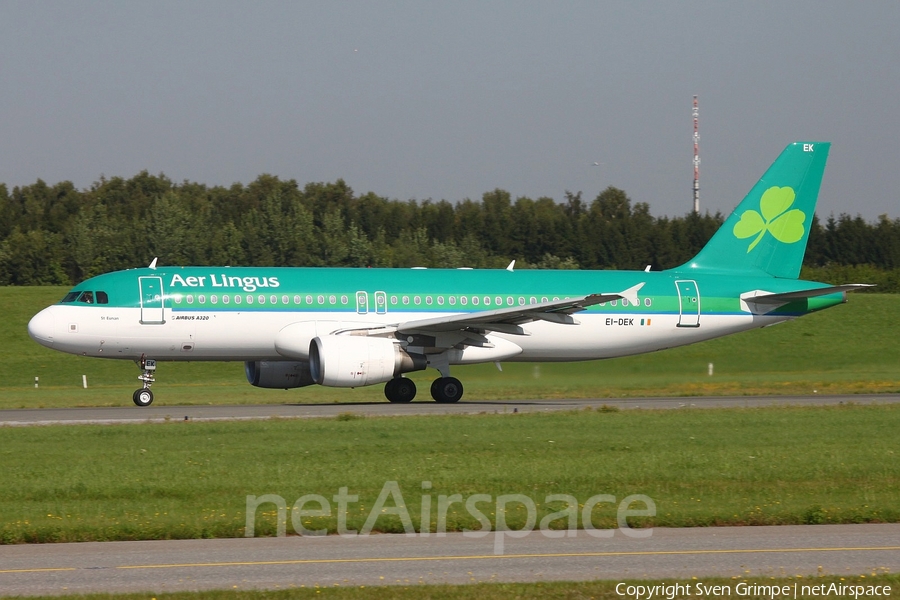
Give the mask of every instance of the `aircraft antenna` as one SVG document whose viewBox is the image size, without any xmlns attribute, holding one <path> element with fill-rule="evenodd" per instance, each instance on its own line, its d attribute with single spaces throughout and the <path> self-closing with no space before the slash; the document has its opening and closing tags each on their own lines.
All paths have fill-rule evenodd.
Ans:
<svg viewBox="0 0 900 600">
<path fill-rule="evenodd" d="M 699 215 L 699 168 L 700 164 L 699 151 L 699 121 L 698 96 L 694 94 L 693 99 L 693 148 L 694 152 L 693 163 L 694 176 L 693 177 L 693 212 Z"/>
</svg>

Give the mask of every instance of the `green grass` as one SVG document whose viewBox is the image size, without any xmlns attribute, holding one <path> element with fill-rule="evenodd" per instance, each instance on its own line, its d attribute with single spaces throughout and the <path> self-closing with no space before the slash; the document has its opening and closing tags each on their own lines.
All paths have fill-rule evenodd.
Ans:
<svg viewBox="0 0 900 600">
<path fill-rule="evenodd" d="M 878 596 L 884 598 L 896 597 L 896 591 L 900 586 L 900 575 L 880 573 L 845 577 L 833 575 L 810 577 L 771 577 L 679 579 L 670 579 L 650 582 L 634 580 L 610 581 L 517 583 L 482 583 L 467 585 L 416 585 L 390 586 L 375 588 L 365 586 L 296 588 L 287 590 L 249 591 L 228 590 L 153 594 L 98 594 L 34 597 L 34 600 L 111 600 L 275 600 L 301 600 L 311 598 L 325 598 L 337 600 L 369 598 L 374 596 L 399 600 L 460 600 L 490 598 L 585 600 L 621 600 L 626 597 L 615 592 L 619 583 L 642 585 L 690 585 L 690 598 L 708 598 L 717 596 L 695 594 L 698 581 L 708 587 L 729 585 L 732 595 L 749 600 L 760 598 L 770 599 L 769 595 L 737 595 L 739 583 L 773 586 L 791 586 L 798 584 L 799 593 L 804 585 L 811 586 L 832 584 L 862 586 L 891 586 L 891 596 Z M 830 596 L 797 593 L 797 599 L 834 598 L 834 593 Z"/>
<path fill-rule="evenodd" d="M 900 344 L 896 342 L 900 320 L 900 295 L 859 294 L 851 297 L 849 303 L 772 328 L 757 330 L 690 346 L 634 357 L 578 363 L 504 363 L 502 373 L 491 364 L 454 368 L 454 374 L 465 383 L 466 399 L 608 397 L 684 395 L 753 395 L 757 394 L 856 393 L 900 392 Z M 116 405 L 129 404 L 132 391 L 137 387 L 138 369 L 132 362 L 86 358 L 54 352 L 31 341 L 27 335 L 27 322 L 34 313 L 62 297 L 66 289 L 47 287 L 0 287 L 0 304 L 5 318 L 0 323 L 0 408 Z M 161 363 L 155 388 L 158 404 L 212 404 L 344 402 L 384 401 L 382 385 L 352 390 L 314 386 L 297 390 L 258 390 L 245 382 L 242 363 Z M 424 401 L 435 371 L 412 373 Z M 707 365 L 714 362 L 715 376 L 707 376 Z M 82 389 L 82 375 L 88 375 L 89 390 Z M 34 376 L 40 377 L 40 389 L 34 390 Z"/>
<path fill-rule="evenodd" d="M 900 425 L 900 405 L 845 405 L 832 407 L 618 412 L 584 411 L 558 413 L 201 423 L 178 421 L 153 425 L 63 426 L 4 428 L 0 437 L 0 543 L 222 537 L 244 536 L 247 495 L 279 494 L 290 506 L 303 494 L 320 494 L 329 499 L 345 486 L 360 499 L 349 509 L 349 527 L 360 529 L 386 481 L 397 481 L 417 530 L 421 528 L 422 481 L 430 481 L 433 507 L 439 495 L 524 494 L 534 500 L 541 516 L 565 507 L 544 504 L 548 494 L 571 494 L 581 503 L 597 494 L 613 494 L 618 501 L 631 494 L 645 494 L 655 501 L 658 515 L 631 522 L 639 526 L 683 526 L 879 522 L 900 521 L 900 454 L 895 441 Z M 463 505 L 454 504 L 448 513 L 448 531 L 481 528 Z M 276 524 L 274 505 L 260 507 L 256 521 L 256 534 L 273 535 Z M 605 504 L 592 514 L 595 525 L 615 526 L 615 505 Z M 396 515 L 378 518 L 375 531 L 396 532 L 404 530 Z M 306 527 L 335 529 L 335 512 L 331 517 L 311 519 Z M 521 527 L 526 514 L 515 506 L 506 517 L 513 528 Z M 427 527 L 435 532 L 436 508 Z M 491 504 L 481 508 L 493 520 Z"/>
</svg>

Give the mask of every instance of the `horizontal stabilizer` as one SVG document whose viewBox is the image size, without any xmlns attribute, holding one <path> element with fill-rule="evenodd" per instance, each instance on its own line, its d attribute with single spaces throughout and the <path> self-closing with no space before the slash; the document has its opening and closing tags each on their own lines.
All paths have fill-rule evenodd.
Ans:
<svg viewBox="0 0 900 600">
<path fill-rule="evenodd" d="M 783 304 L 792 301 L 832 294 L 842 292 L 848 292 L 875 286 L 872 284 L 846 284 L 842 285 L 791 292 L 762 294 L 751 297 L 742 297 L 743 300 L 761 304 Z"/>
</svg>

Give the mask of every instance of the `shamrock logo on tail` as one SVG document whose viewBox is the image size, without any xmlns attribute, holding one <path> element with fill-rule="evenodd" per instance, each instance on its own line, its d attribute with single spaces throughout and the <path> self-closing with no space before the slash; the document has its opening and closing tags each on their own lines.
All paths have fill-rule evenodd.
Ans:
<svg viewBox="0 0 900 600">
<path fill-rule="evenodd" d="M 761 241 L 767 231 L 778 241 L 789 244 L 799 241 L 805 233 L 804 224 L 806 217 L 805 213 L 798 209 L 788 210 L 795 200 L 795 191 L 790 187 L 780 187 L 774 186 L 765 191 L 760 200 L 760 210 L 762 214 L 754 210 L 748 210 L 743 213 L 739 222 L 734 225 L 733 233 L 737 238 L 742 239 L 757 236 L 748 247 L 748 254 Z"/>
</svg>

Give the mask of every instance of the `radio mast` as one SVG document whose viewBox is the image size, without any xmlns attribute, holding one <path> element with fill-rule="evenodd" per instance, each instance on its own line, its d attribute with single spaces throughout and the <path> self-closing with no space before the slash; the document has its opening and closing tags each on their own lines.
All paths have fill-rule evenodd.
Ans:
<svg viewBox="0 0 900 600">
<path fill-rule="evenodd" d="M 700 163 L 699 152 L 699 129 L 698 124 L 699 120 L 698 103 L 698 95 L 693 95 L 693 126 L 694 130 L 693 137 L 693 146 L 694 152 L 693 165 L 694 169 L 693 188 L 693 212 L 699 215 L 699 167 Z"/>
</svg>

